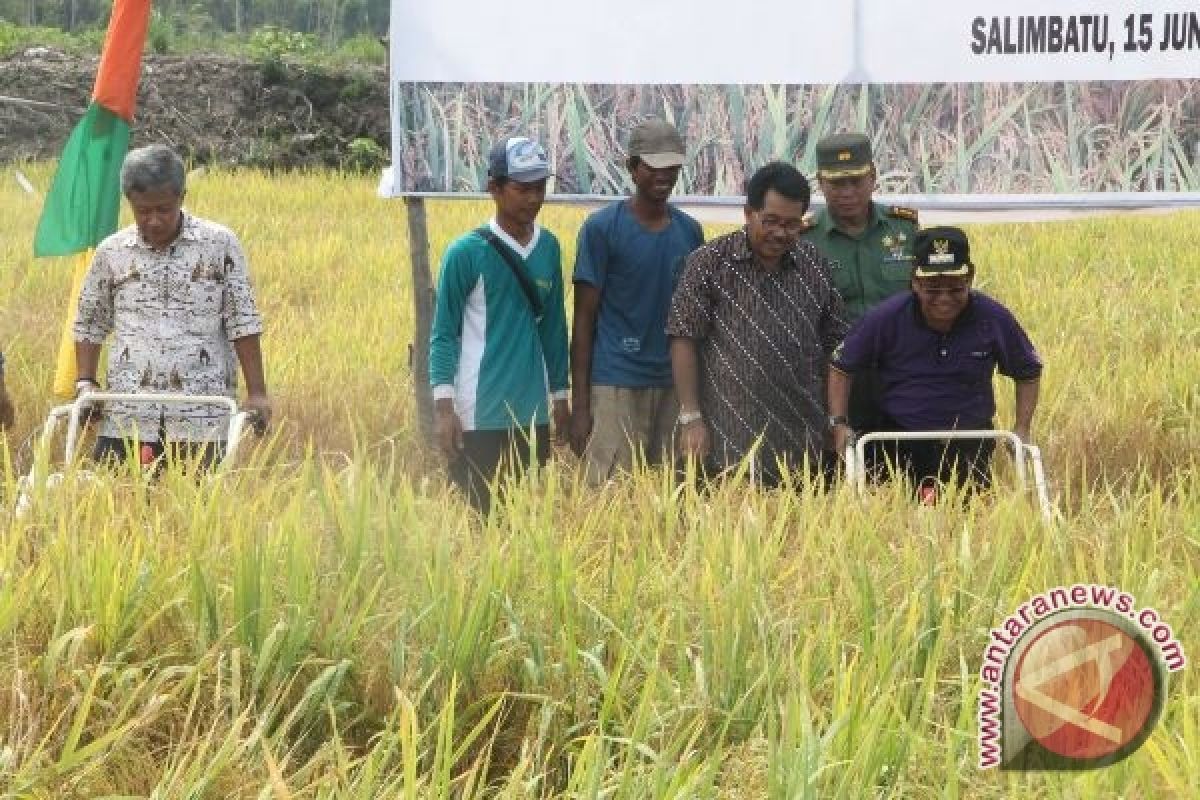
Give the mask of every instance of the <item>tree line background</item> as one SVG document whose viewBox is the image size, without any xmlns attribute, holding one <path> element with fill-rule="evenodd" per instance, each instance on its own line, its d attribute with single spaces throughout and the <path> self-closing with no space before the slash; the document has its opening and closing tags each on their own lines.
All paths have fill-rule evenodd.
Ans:
<svg viewBox="0 0 1200 800">
<path fill-rule="evenodd" d="M 155 3 L 151 26 L 151 47 L 163 51 L 174 45 L 216 43 L 228 34 L 243 35 L 261 29 L 275 29 L 310 36 L 317 42 L 332 47 L 354 37 L 378 37 L 387 33 L 390 0 L 161 0 Z M 85 34 L 106 29 L 112 5 L 111 0 L 0 0 L 0 22 L 15 26 L 57 29 L 66 34 Z"/>
<path fill-rule="evenodd" d="M 810 173 L 815 167 L 815 143 L 824 133 L 857 129 L 872 135 L 884 190 L 891 193 L 1169 191 L 1200 191 L 1200 80 L 1022 84 L 639 86 L 536 84 L 402 84 L 396 93 L 407 189 L 429 191 L 476 190 L 480 184 L 487 142 L 519 130 L 540 137 L 552 150 L 559 192 L 616 194 L 628 190 L 620 142 L 633 123 L 648 115 L 666 116 L 686 133 L 690 150 L 679 188 L 683 193 L 739 195 L 748 172 L 770 159 L 789 159 Z M 260 69 L 257 87 L 240 95 L 244 80 L 223 84 L 217 94 L 250 98 L 244 108 L 218 103 L 228 114 L 229 125 L 207 123 L 189 134 L 193 140 L 208 130 L 224 130 L 246 116 L 262 122 L 260 89 L 287 84 L 297 113 L 278 108 L 279 129 L 252 132 L 254 147 L 275 154 L 280 142 L 302 136 L 295 149 L 314 150 L 311 136 L 329 132 L 329 124 L 314 122 L 308 107 L 352 123 L 335 137 L 325 163 L 344 164 L 351 145 L 373 143 L 366 164 L 382 159 L 388 140 L 386 50 L 380 39 L 387 30 L 391 0 L 155 0 L 147 43 L 147 54 L 237 56 Z M 0 59 L 44 46 L 88 54 L 100 51 L 112 0 L 0 0 Z M 55 102 L 36 91 L 42 84 L 17 85 L 15 78 L 0 75 L 1 95 Z M 212 83 L 212 75 L 179 80 L 183 91 Z M 353 72 L 336 86 L 328 82 L 328 68 Z M 33 112 L 11 105 L 8 115 L 22 123 Z M 293 164 L 293 159 L 273 156 L 253 164 Z M 160 70 L 153 84 L 160 93 L 168 77 Z"/>
</svg>

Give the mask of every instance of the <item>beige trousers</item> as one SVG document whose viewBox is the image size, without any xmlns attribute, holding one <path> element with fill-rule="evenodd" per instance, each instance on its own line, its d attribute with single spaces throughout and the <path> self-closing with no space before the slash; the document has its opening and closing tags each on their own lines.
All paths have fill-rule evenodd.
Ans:
<svg viewBox="0 0 1200 800">
<path fill-rule="evenodd" d="M 678 404 L 673 388 L 631 388 L 608 386 L 593 386 L 590 393 L 593 428 L 584 455 L 588 484 L 599 486 L 619 472 L 630 472 L 637 458 L 652 464 L 670 460 L 673 446 L 673 432 L 678 412 Z"/>
</svg>

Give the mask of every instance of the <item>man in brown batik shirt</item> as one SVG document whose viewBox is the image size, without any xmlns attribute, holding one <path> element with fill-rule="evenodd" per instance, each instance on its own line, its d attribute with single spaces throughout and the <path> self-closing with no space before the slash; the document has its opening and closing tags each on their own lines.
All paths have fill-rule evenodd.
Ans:
<svg viewBox="0 0 1200 800">
<path fill-rule="evenodd" d="M 701 458 L 707 471 L 725 471 L 753 452 L 752 466 L 765 485 L 775 485 L 807 464 L 811 473 L 836 463 L 830 453 L 825 388 L 829 357 L 846 332 L 841 299 L 832 284 L 827 265 L 813 245 L 799 241 L 811 193 L 807 181 L 793 166 L 776 161 L 759 169 L 748 181 L 744 228 L 713 240 L 690 255 L 673 298 L 668 324 L 674 378 L 681 408 L 678 436 L 684 456 Z"/>
</svg>

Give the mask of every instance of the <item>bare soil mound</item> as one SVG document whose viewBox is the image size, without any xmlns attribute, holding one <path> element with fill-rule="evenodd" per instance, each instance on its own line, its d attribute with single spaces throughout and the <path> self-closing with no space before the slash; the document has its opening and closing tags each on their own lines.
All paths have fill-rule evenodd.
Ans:
<svg viewBox="0 0 1200 800">
<path fill-rule="evenodd" d="M 295 168 L 346 165 L 354 139 L 371 139 L 386 151 L 389 130 L 387 80 L 384 69 L 366 67 L 342 70 L 277 62 L 258 63 L 219 56 L 145 56 L 133 134 L 134 145 L 156 142 L 170 143 L 197 162 L 274 168 Z M 0 60 L 0 163 L 56 157 L 90 99 L 98 58 L 75 56 L 42 47 Z"/>
</svg>

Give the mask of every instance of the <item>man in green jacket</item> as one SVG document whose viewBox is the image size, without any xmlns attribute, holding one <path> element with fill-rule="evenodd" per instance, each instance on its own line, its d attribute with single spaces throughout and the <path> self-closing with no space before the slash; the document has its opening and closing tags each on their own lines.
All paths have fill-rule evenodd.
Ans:
<svg viewBox="0 0 1200 800">
<path fill-rule="evenodd" d="M 442 261 L 430 346 L 430 377 L 435 403 L 435 429 L 440 450 L 447 456 L 449 476 L 486 517 L 491 507 L 490 483 L 527 468 L 535 457 L 539 464 L 547 460 L 551 397 L 556 434 L 564 438 L 568 421 L 568 356 L 560 246 L 555 236 L 535 222 L 545 197 L 549 166 L 545 149 L 526 137 L 512 137 L 499 142 L 490 150 L 488 189 L 497 210 L 490 222 L 458 238 L 448 249 Z"/>
<path fill-rule="evenodd" d="M 824 138 L 817 143 L 818 183 L 825 200 L 825 207 L 809 221 L 801 238 L 812 242 L 829 262 L 832 279 L 843 300 L 847 321 L 852 327 L 871 309 L 896 293 L 908 291 L 912 268 L 913 244 L 918 225 L 916 210 L 904 207 L 877 204 L 872 198 L 878 180 L 869 137 L 858 133 L 839 133 Z M 878 390 L 874 374 L 865 372 L 856 375 L 849 406 L 850 426 L 861 432 L 878 430 L 882 420 L 878 407 Z"/>
</svg>

